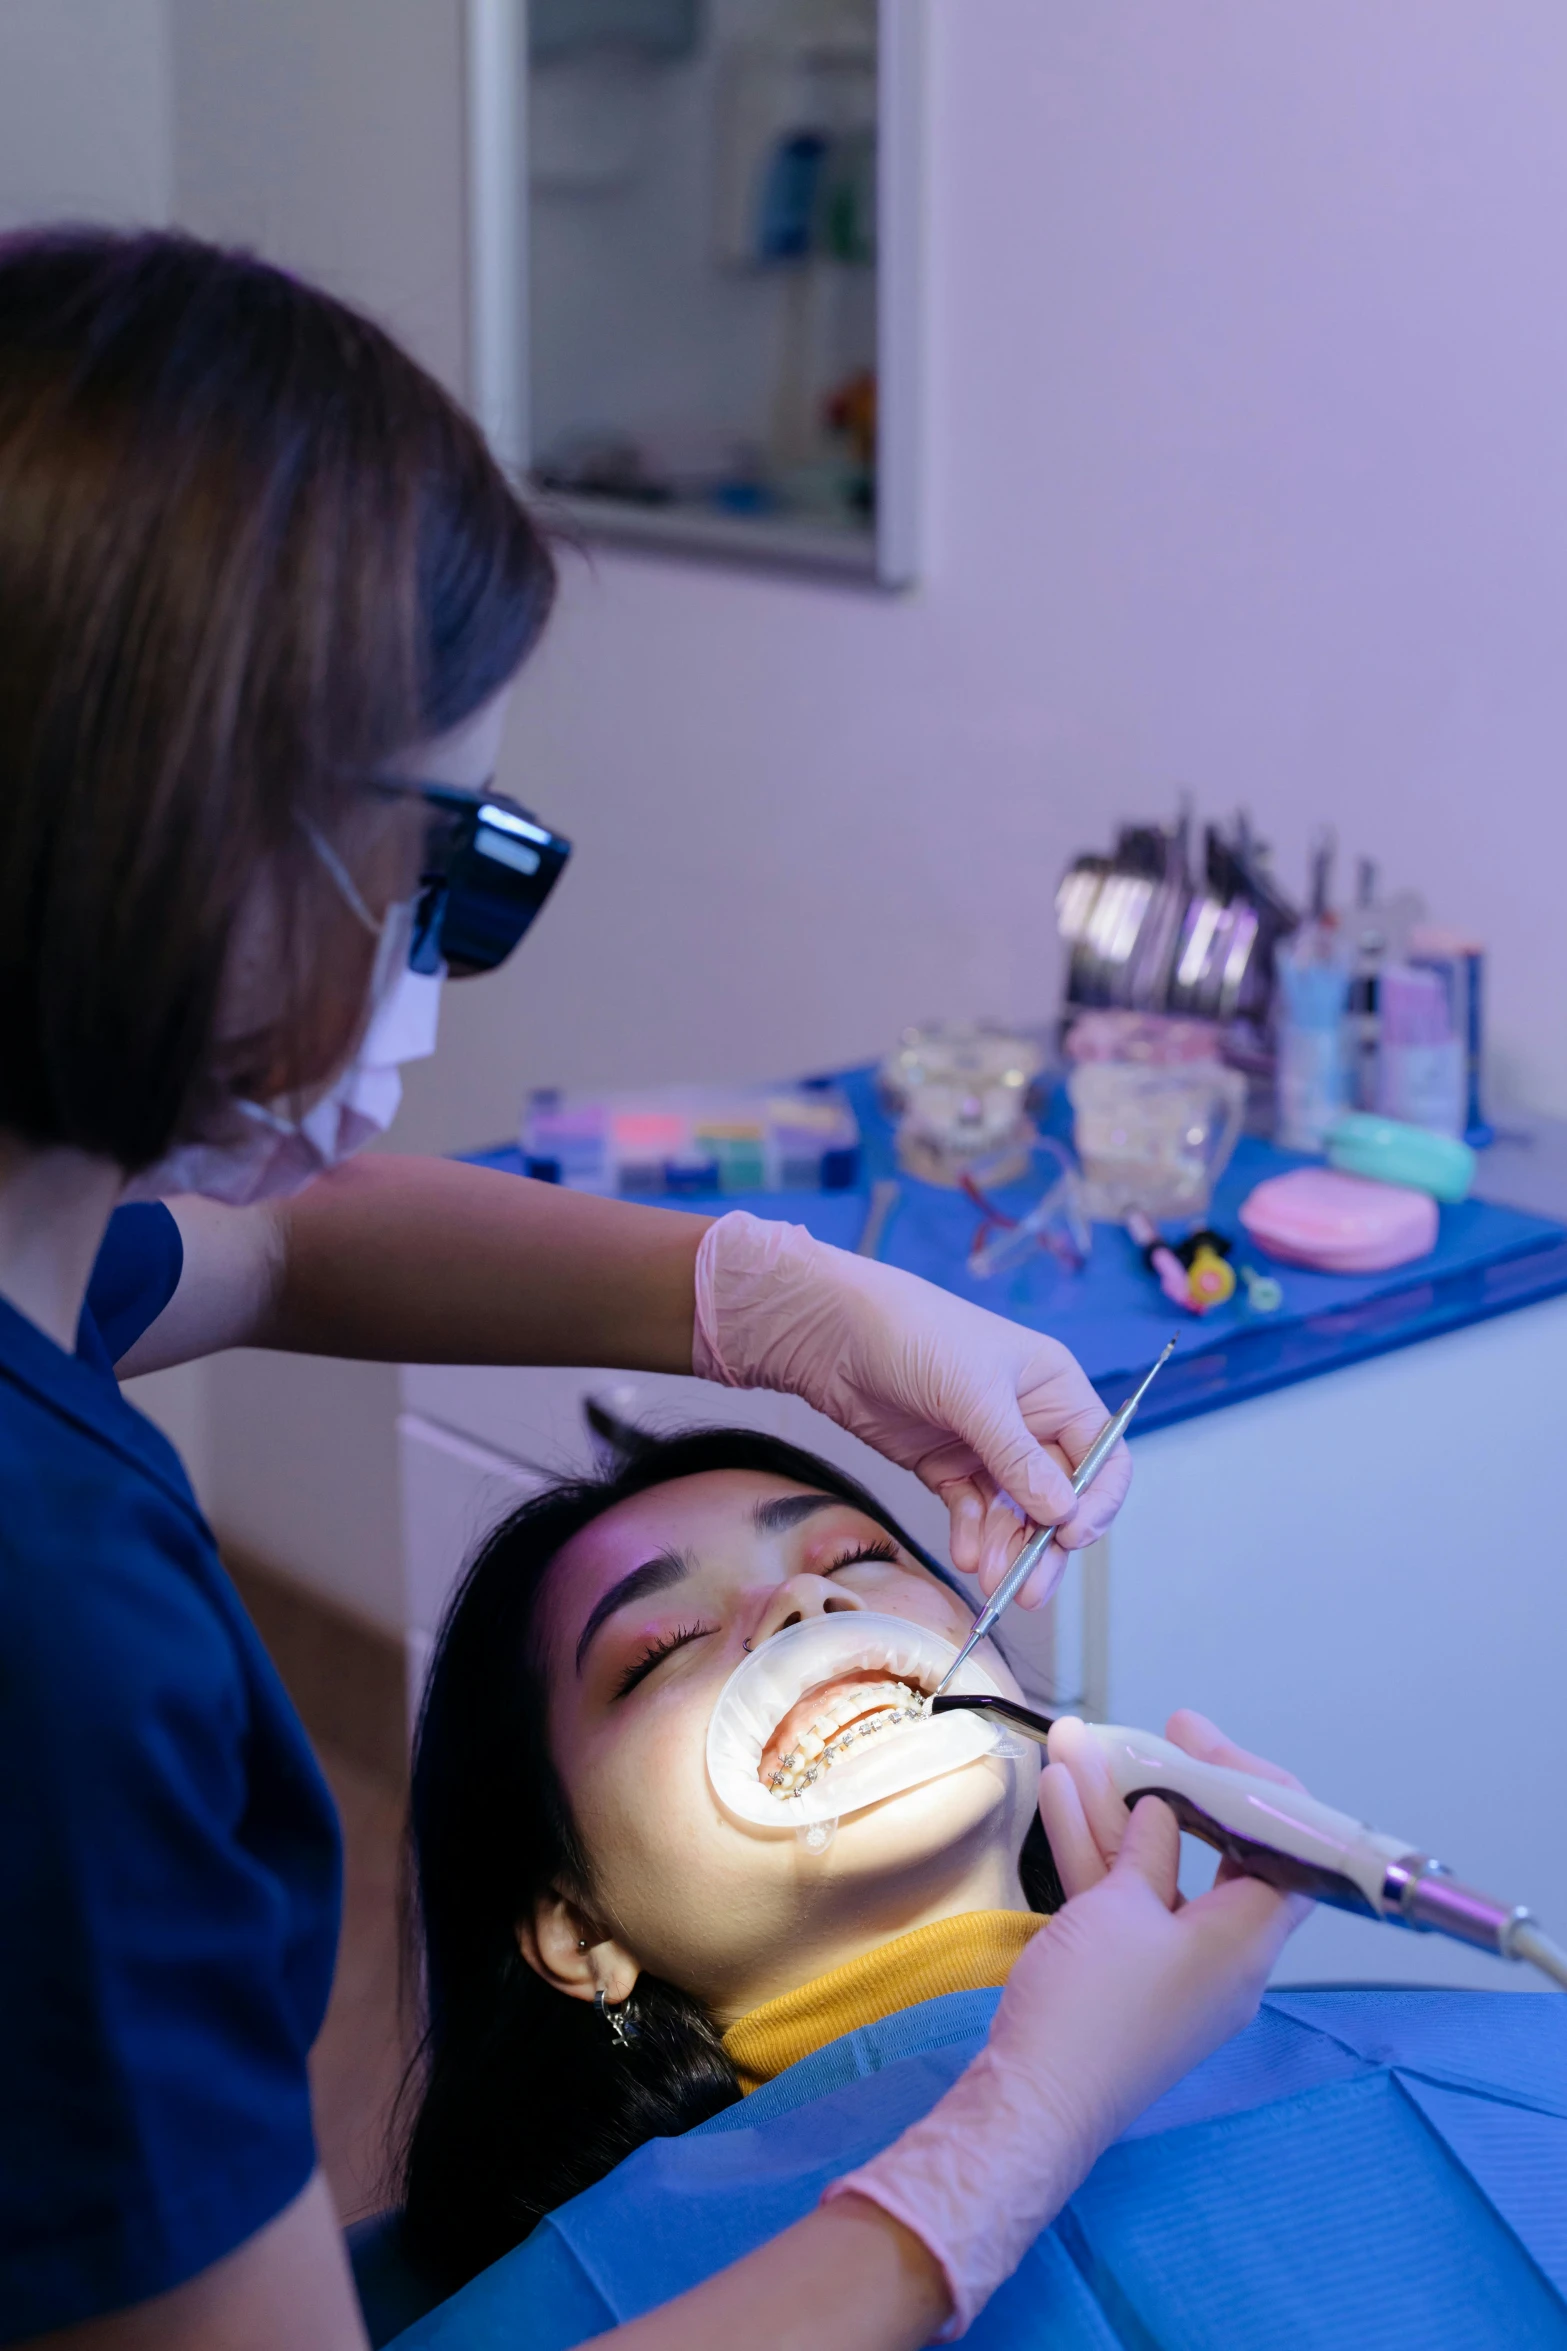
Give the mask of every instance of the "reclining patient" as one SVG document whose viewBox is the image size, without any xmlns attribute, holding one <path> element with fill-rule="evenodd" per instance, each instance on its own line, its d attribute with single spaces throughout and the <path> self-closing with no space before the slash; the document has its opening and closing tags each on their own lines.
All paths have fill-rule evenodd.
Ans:
<svg viewBox="0 0 1567 2351">
<path fill-rule="evenodd" d="M 1182 1905 L 1174 1818 L 1151 1798 L 1130 1818 L 1070 1723 L 1053 1733 L 1050 1762 L 965 1715 L 928 1722 L 919 1707 L 970 1626 L 969 1603 L 870 1496 L 825 1462 L 748 1431 L 638 1440 L 600 1475 L 529 1500 L 482 1547 L 443 1629 L 417 1744 L 414 1825 L 429 2007 L 422 2096 L 407 2148 L 403 2250 L 445 2301 L 398 2340 L 412 2345 L 549 2351 L 606 2336 L 619 2347 L 832 2344 L 835 2351 L 888 2351 L 961 2334 L 975 2344 L 1087 2347 L 1488 2343 L 1504 2309 L 1509 2343 L 1567 2343 L 1567 2301 L 1495 2211 L 1495 2187 L 1446 2127 L 1413 2105 L 1385 1994 L 1321 1993 L 1258 1999 L 1303 1903 L 1235 1878 Z M 1432 1993 L 1393 2003 L 1443 2035 L 1443 2079 L 1528 2102 L 1542 2043 L 1509 2042 L 1509 2015 L 1552 2003 Z M 1188 1714 L 1168 1729 L 1190 1751 L 1282 1778 Z M 1017 1693 L 1002 1656 L 982 1648 L 973 1685 Z"/>
</svg>

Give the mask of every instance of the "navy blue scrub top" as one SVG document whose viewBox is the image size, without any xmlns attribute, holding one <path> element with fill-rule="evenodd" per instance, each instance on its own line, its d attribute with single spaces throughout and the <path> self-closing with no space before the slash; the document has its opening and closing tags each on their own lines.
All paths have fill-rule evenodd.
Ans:
<svg viewBox="0 0 1567 2351">
<path fill-rule="evenodd" d="M 0 2344 L 142 2301 L 195 2275 L 254 2234 L 298 2195 L 315 2165 L 305 2058 L 322 2020 L 332 1976 L 340 1901 L 340 1854 L 334 1809 L 296 1715 L 226 1575 L 174 1449 L 118 1392 L 111 1369 L 174 1294 L 183 1261 L 177 1226 L 162 1206 L 130 1206 L 115 1213 L 95 1268 L 74 1358 L 0 1299 Z"/>
</svg>

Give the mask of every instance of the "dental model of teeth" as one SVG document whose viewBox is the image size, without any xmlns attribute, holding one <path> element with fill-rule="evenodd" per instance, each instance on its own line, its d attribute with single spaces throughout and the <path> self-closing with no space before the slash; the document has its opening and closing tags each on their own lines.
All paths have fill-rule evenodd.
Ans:
<svg viewBox="0 0 1567 2351">
<path fill-rule="evenodd" d="M 890 1680 L 845 1692 L 800 1734 L 796 1745 L 767 1777 L 767 1784 L 779 1800 L 797 1799 L 858 1742 L 904 1722 L 920 1719 L 924 1712 L 924 1694 L 900 1681 Z"/>
</svg>

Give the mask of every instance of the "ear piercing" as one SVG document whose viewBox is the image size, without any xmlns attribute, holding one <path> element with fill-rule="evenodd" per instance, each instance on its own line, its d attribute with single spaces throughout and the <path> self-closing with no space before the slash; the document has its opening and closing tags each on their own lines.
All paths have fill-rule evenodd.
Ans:
<svg viewBox="0 0 1567 2351">
<path fill-rule="evenodd" d="M 624 2052 L 638 2038 L 638 2029 L 632 2017 L 632 1997 L 612 2008 L 608 2003 L 606 1991 L 601 1986 L 596 1993 L 595 2005 L 600 2017 L 609 2028 L 616 2052 Z"/>
</svg>

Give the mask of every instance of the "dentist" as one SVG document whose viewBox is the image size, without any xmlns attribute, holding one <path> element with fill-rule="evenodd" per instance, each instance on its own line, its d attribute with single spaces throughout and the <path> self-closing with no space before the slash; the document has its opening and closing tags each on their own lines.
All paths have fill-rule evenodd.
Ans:
<svg viewBox="0 0 1567 2351">
<path fill-rule="evenodd" d="M 374 326 L 276 270 L 178 238 L 65 231 L 0 246 L 0 2342 L 335 2347 L 362 2341 L 335 2223 L 315 2160 L 305 2065 L 332 1979 L 339 1899 L 338 1830 L 306 1739 L 228 1581 L 174 1451 L 119 1395 L 114 1378 L 238 1345 L 389 1359 L 620 1365 L 795 1392 L 919 1475 L 951 1505 L 953 1558 L 992 1588 L 1023 1531 L 1006 1497 L 1081 1545 L 1114 1514 L 1129 1475 L 1123 1456 L 1078 1507 L 1067 1481 L 1104 1414 L 1066 1350 L 904 1276 L 739 1214 L 708 1223 L 441 1162 L 348 1155 L 396 1111 L 398 1062 L 431 1047 L 441 978 L 489 970 L 516 945 L 567 857 L 567 844 L 492 788 L 509 690 L 550 612 L 553 567 L 538 532 L 459 409 Z"/>
</svg>

